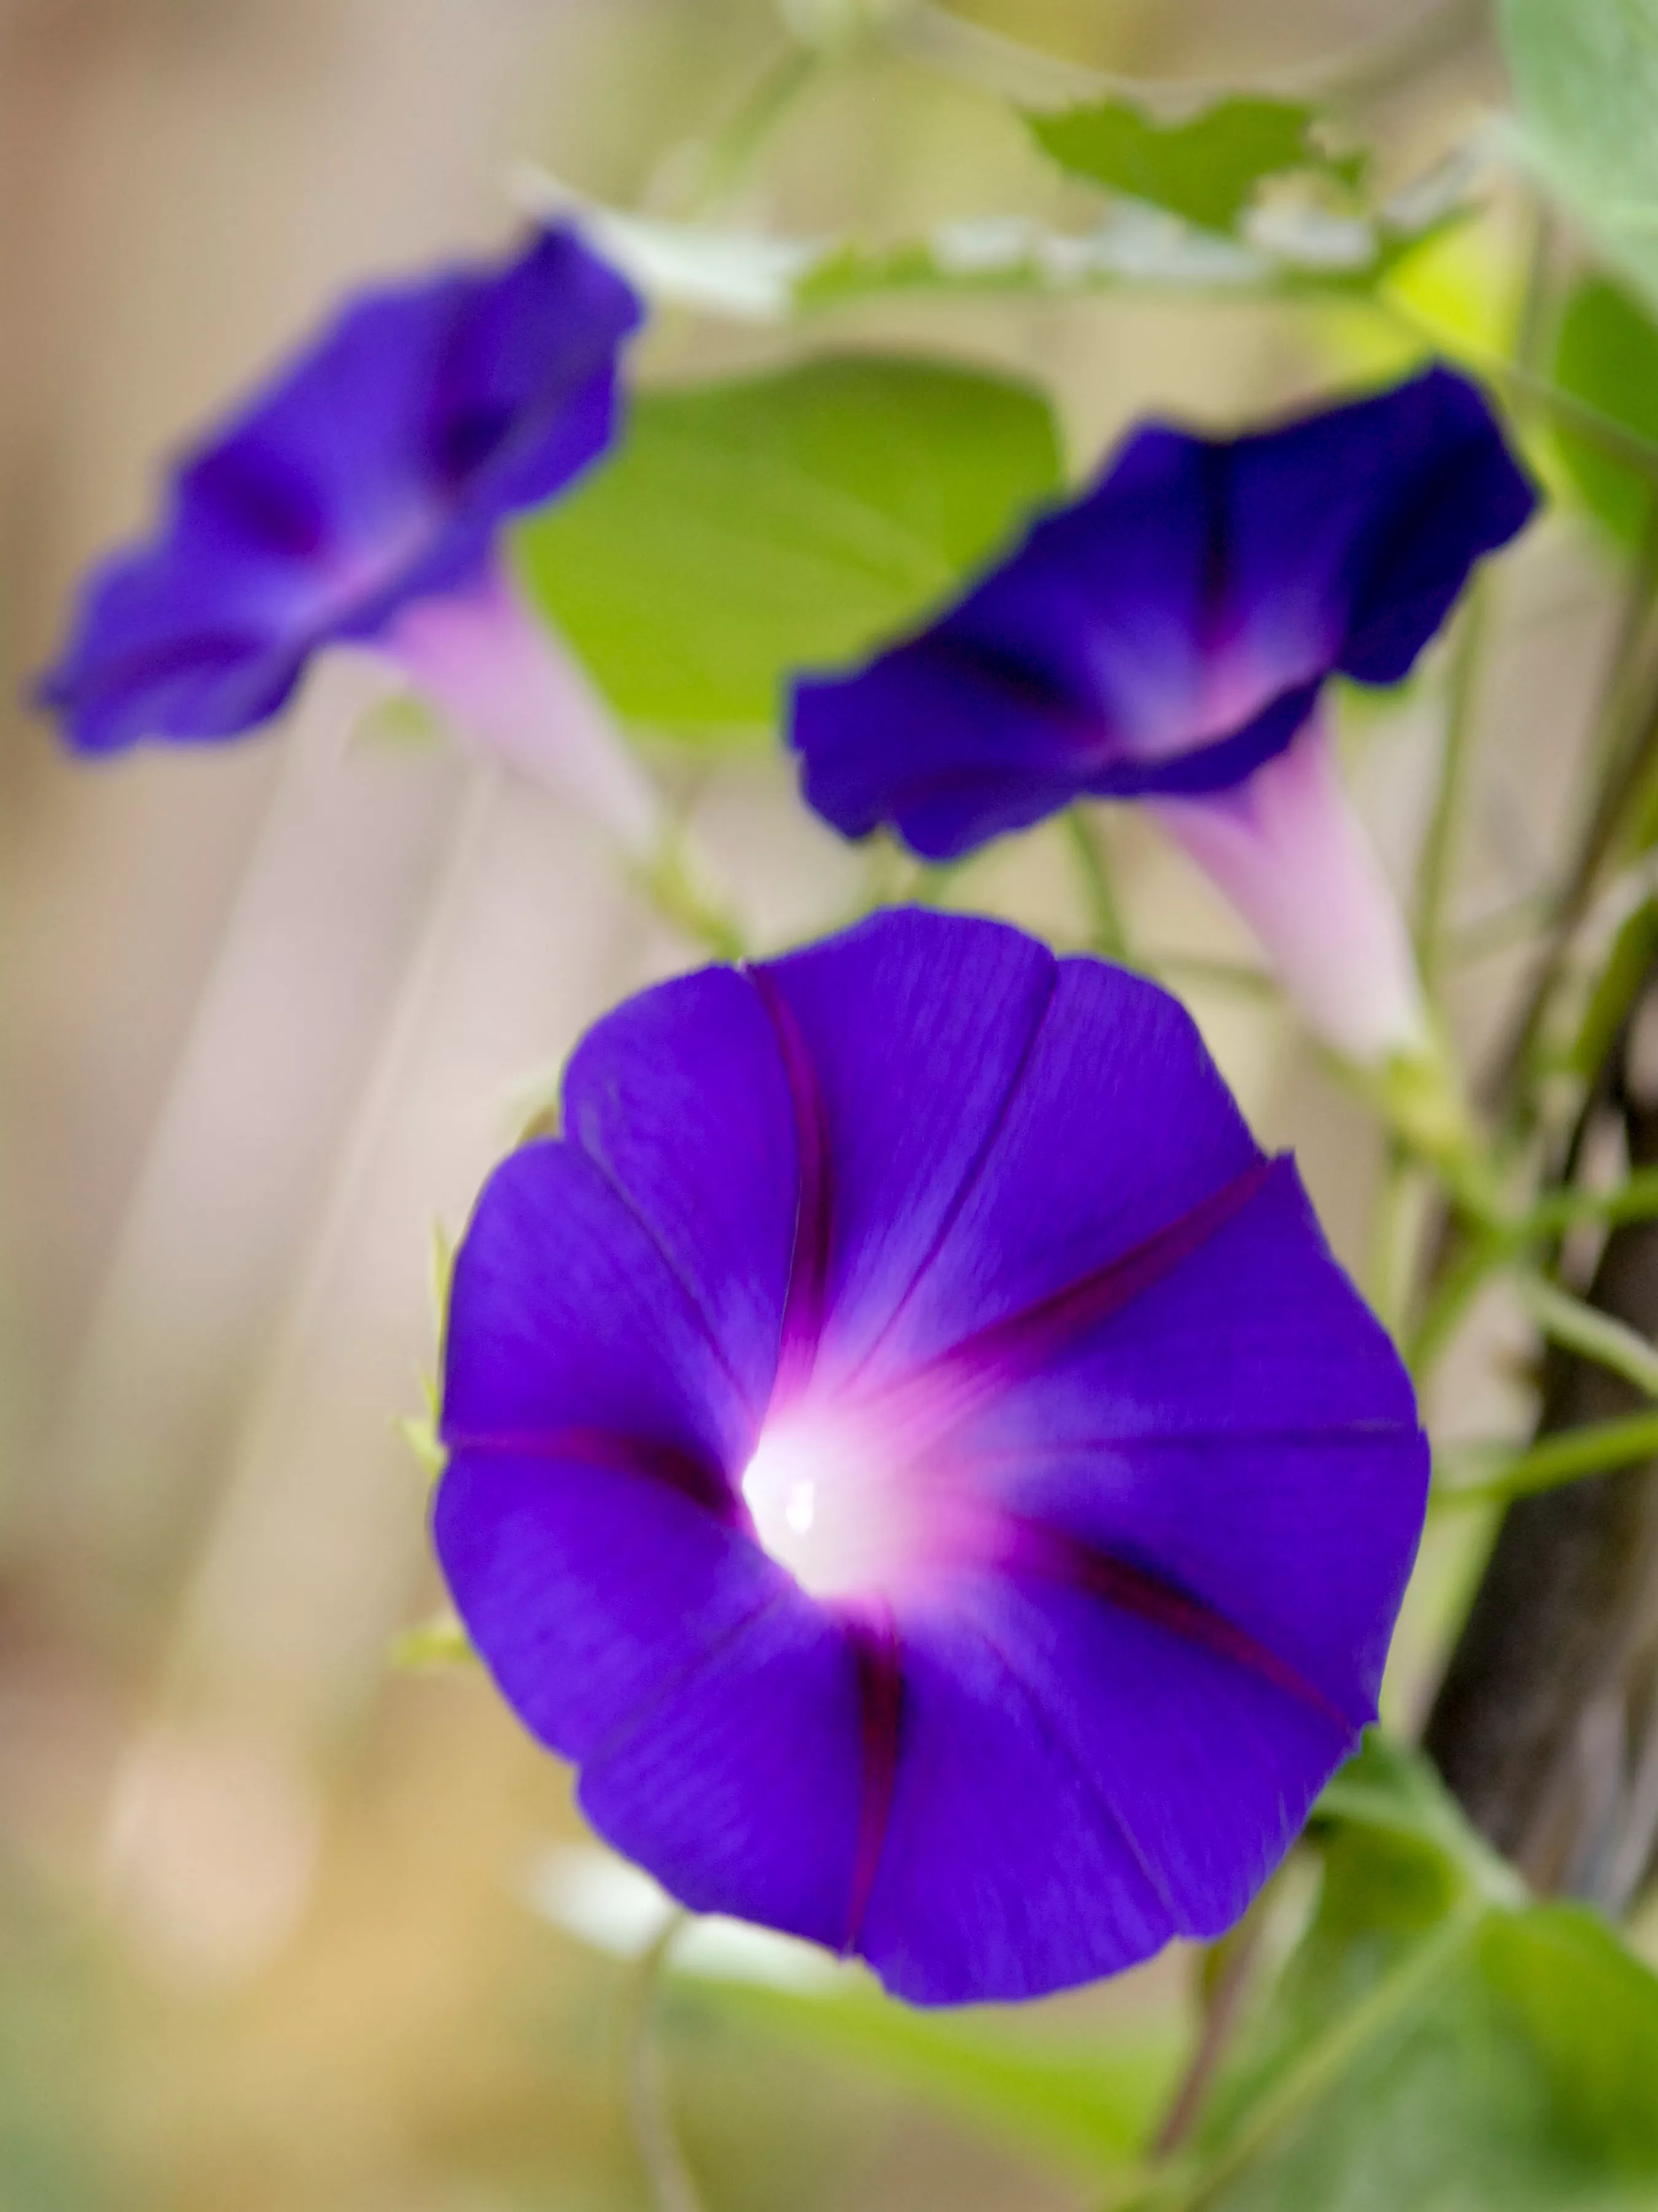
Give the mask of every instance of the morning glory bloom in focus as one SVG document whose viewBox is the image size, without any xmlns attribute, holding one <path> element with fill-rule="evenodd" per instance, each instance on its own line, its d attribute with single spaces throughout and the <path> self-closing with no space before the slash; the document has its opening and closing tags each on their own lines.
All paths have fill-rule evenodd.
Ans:
<svg viewBox="0 0 1658 2212">
<path fill-rule="evenodd" d="M 1038 521 L 1005 561 L 932 623 L 847 677 L 807 678 L 796 686 L 792 735 L 810 805 L 849 838 L 888 823 L 922 857 L 950 860 L 1087 796 L 1145 801 L 1240 910 L 1314 1026 L 1339 1050 L 1370 1066 L 1429 1052 L 1428 1022 L 1409 942 L 1394 898 L 1339 780 L 1319 700 L 1333 674 L 1376 686 L 1399 682 L 1444 619 L 1475 561 L 1517 533 L 1535 501 L 1479 392 L 1458 374 L 1437 367 L 1390 390 L 1230 441 L 1153 423 L 1133 433 L 1090 491 Z"/>
<path fill-rule="evenodd" d="M 1329 1254 L 1291 1163 L 1260 1153 L 1184 1010 L 1153 983 L 979 919 L 899 909 L 772 963 L 683 975 L 629 1000 L 590 1031 L 566 1070 L 561 1137 L 526 1145 L 488 1183 L 456 1261 L 447 1330 L 434 1543 L 471 1640 L 527 1728 L 580 1769 L 580 1800 L 596 1830 L 695 1911 L 737 1915 L 865 1959 L 892 1991 L 925 2004 L 1025 1997 L 1087 1980 L 1234 1923 L 1297 1832 L 1316 1793 L 1368 1723 L 1424 1512 L 1428 1451 L 1398 1357 Z"/>
<path fill-rule="evenodd" d="M 631 288 L 566 227 L 543 228 L 501 265 L 458 264 L 410 283 L 361 292 L 292 362 L 178 464 L 163 518 L 149 537 L 106 559 L 85 584 L 70 640 L 39 691 L 77 751 L 104 755 L 151 738 L 192 744 L 235 738 L 266 722 L 290 699 L 314 653 L 337 641 L 368 645 L 386 656 L 484 750 L 586 801 L 630 848 L 648 847 L 656 834 L 655 803 L 644 777 L 609 730 L 581 679 L 520 599 L 496 548 L 509 516 L 550 499 L 605 451 L 616 432 L 618 353 L 643 312 Z"/>
</svg>

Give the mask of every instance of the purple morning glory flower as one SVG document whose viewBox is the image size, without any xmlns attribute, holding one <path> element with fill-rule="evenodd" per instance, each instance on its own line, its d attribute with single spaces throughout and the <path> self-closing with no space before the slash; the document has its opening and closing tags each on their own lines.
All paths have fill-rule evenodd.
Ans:
<svg viewBox="0 0 1658 2212">
<path fill-rule="evenodd" d="M 848 676 L 805 678 L 796 686 L 792 735 L 809 804 L 847 837 L 890 823 L 923 857 L 950 859 L 1086 796 L 1147 800 L 1233 899 L 1326 1036 L 1362 1060 L 1419 1048 L 1426 1031 L 1413 961 L 1391 896 L 1339 782 L 1318 711 L 1321 690 L 1333 674 L 1379 685 L 1400 681 L 1447 615 L 1475 561 L 1515 534 L 1535 501 L 1477 388 L 1436 367 L 1398 387 L 1230 441 L 1151 423 L 1130 436 L 1091 490 L 1038 521 L 1009 557 L 933 623 Z"/>
<path fill-rule="evenodd" d="M 607 448 L 616 430 L 618 353 L 642 314 L 636 295 L 568 226 L 538 229 L 518 255 L 497 266 L 459 264 L 411 283 L 360 293 L 293 362 L 180 461 L 164 515 L 151 536 L 108 558 L 85 583 L 70 638 L 39 690 L 76 750 L 105 755 L 149 738 L 197 744 L 240 737 L 282 709 L 319 650 L 340 641 L 369 644 L 391 658 L 481 744 L 531 773 L 580 787 L 630 840 L 648 836 L 651 800 L 636 769 L 617 750 L 577 678 L 518 597 L 495 554 L 499 531 L 512 514 L 551 499 Z"/>
<path fill-rule="evenodd" d="M 1146 981 L 979 920 L 897 909 L 774 963 L 683 975 L 629 1000 L 591 1030 L 566 1071 L 562 1135 L 515 1153 L 488 1184 L 457 1259 L 449 1317 L 434 1541 L 470 1636 L 524 1723 L 580 1770 L 580 1798 L 593 1826 L 693 1909 L 744 1917 L 866 1959 L 891 1990 L 921 2003 L 1028 1996 L 1110 1972 L 1181 1935 L 1214 1936 L 1241 1913 L 1368 1720 L 1423 1518 L 1428 1460 L 1408 1382 L 1389 1343 L 1330 1256 L 1291 1164 L 1262 1156 L 1179 1003 Z"/>
</svg>

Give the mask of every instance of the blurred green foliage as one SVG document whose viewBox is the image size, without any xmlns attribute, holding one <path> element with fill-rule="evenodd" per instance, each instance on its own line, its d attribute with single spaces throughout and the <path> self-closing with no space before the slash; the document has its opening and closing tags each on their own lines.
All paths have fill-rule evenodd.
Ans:
<svg viewBox="0 0 1658 2212">
<path fill-rule="evenodd" d="M 1633 2212 L 1658 2202 L 1658 1982 L 1594 1912 L 1573 1905 L 1530 1902 L 1516 1881 L 1467 1828 L 1433 1777 L 1408 1753 L 1375 1737 L 1327 1795 L 1312 1834 L 1323 1869 L 1319 1903 L 1306 1936 L 1245 2038 L 1198 2138 L 1193 2182 L 1145 2201 L 1243 2212 L 1500 2211 L 1594 2207 Z"/>
<path fill-rule="evenodd" d="M 1650 298 L 1658 299 L 1658 0 L 1498 0 L 1497 13 L 1515 93 L 1523 151 L 1541 179 L 1583 222 L 1606 253 Z"/>
<path fill-rule="evenodd" d="M 1634 294 L 1605 276 L 1591 274 L 1577 282 L 1564 310 L 1556 349 L 1554 376 L 1560 387 L 1618 426 L 1658 447 L 1658 328 Z M 1564 422 L 1556 427 L 1556 449 L 1576 492 L 1617 541 L 1631 550 L 1638 549 L 1652 524 L 1655 480 L 1608 449 L 1606 443 Z"/>
<path fill-rule="evenodd" d="M 1256 96 L 1240 96 L 1218 101 L 1185 122 L 1162 123 L 1124 98 L 1028 118 L 1036 141 L 1068 172 L 1091 183 L 1159 207 L 1203 229 L 1230 234 L 1266 179 L 1297 172 L 1311 173 L 1351 188 L 1361 179 L 1365 164 L 1362 155 L 1331 155 L 1315 137 L 1316 111 L 1302 103 Z"/>
<path fill-rule="evenodd" d="M 914 2011 L 861 1981 L 835 1990 L 799 1992 L 744 1983 L 683 1984 L 676 1994 L 680 2008 L 708 2012 L 748 2041 L 783 2038 L 807 2055 L 848 2064 L 1051 2163 L 1060 2172 L 1097 2175 L 1129 2163 L 1145 2143 L 1173 2089 L 1180 2065 L 1181 2040 L 1175 2019 L 1151 2017 L 1130 2032 L 1094 2029 L 1083 2035 L 1037 2027 L 1025 2034 L 1005 2015 Z"/>
<path fill-rule="evenodd" d="M 1051 409 L 1038 392 L 1011 379 L 914 359 L 844 356 L 811 360 L 771 375 L 641 394 L 622 450 L 574 496 L 531 521 L 519 539 L 525 574 L 533 591 L 623 718 L 705 742 L 769 742 L 790 672 L 846 662 L 925 614 L 1059 487 L 1060 455 Z"/>
</svg>

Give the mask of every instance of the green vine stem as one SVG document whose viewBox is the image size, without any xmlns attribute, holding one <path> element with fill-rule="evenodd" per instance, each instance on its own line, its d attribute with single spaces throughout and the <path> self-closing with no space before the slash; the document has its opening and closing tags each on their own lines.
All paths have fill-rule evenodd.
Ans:
<svg viewBox="0 0 1658 2212">
<path fill-rule="evenodd" d="M 1422 851 L 1418 876 L 1414 936 L 1422 982 L 1431 1000 L 1436 994 L 1446 951 L 1447 915 L 1454 865 L 1468 794 L 1484 652 L 1491 629 L 1491 582 L 1482 574 L 1475 578 L 1460 621 L 1448 686 L 1444 730 L 1436 799 Z"/>
<path fill-rule="evenodd" d="M 676 1911 L 639 1961 L 633 1978 L 624 2021 L 624 2054 L 626 2105 L 632 2134 L 657 2212 L 701 2212 L 701 2203 L 672 2124 L 656 2029 L 664 1972 L 670 1951 L 687 1923 L 687 1915 Z"/>
<path fill-rule="evenodd" d="M 1098 839 L 1097 830 L 1084 805 L 1074 805 L 1063 817 L 1084 895 L 1091 950 L 1104 958 L 1121 963 L 1129 963 L 1129 945 L 1121 912 Z"/>
</svg>

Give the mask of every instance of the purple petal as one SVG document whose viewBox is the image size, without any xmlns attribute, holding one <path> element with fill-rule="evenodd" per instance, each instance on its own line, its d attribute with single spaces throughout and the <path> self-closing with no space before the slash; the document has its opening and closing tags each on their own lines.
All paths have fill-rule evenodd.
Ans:
<svg viewBox="0 0 1658 2212">
<path fill-rule="evenodd" d="M 728 969 L 712 969 L 662 984 L 626 1002 L 588 1032 L 565 1071 L 562 1097 L 565 1136 L 590 1159 L 648 1234 L 738 1376 L 748 1405 L 763 1413 L 774 1374 L 796 1225 L 799 1163 L 791 1100 L 773 1026 L 751 982 Z"/>
<path fill-rule="evenodd" d="M 774 1606 L 717 1649 L 636 1725 L 622 1730 L 583 1765 L 579 1801 L 596 1827 L 621 1850 L 646 1865 L 691 1910 L 737 1914 L 839 1949 L 847 1944 L 853 1911 L 865 1779 L 862 1697 L 856 1649 L 841 1627 L 789 1585 Z"/>
<path fill-rule="evenodd" d="M 1063 1445 L 1023 1455 L 1003 1489 L 1004 1504 L 1020 1525 L 1175 1591 L 1276 1658 L 1354 1725 L 1373 1717 L 1391 1627 L 1409 1572 L 1425 1499 L 1428 1452 L 1414 1426 L 1377 1422 L 1351 1426 Z M 1016 1559 L 1030 1549 L 1022 1540 L 1011 1547 Z"/>
<path fill-rule="evenodd" d="M 1026 1688 L 1035 1710 L 1097 1789 L 1180 1934 L 1212 1937 L 1236 1920 L 1299 1830 L 1322 1783 L 1357 1741 L 1359 1724 L 1285 1679 L 1286 1669 L 1255 1662 L 1153 1614 L 1075 1579 L 1035 1573 L 984 1582 L 967 1595 L 967 1618 L 994 1643 Z"/>
<path fill-rule="evenodd" d="M 1175 1930 L 1175 1917 L 1108 1799 L 1106 1771 L 1078 1758 L 1064 1729 L 1042 1704 L 1045 1677 L 1032 1681 L 974 1619 L 930 1615 L 901 1627 L 903 1660 L 899 1756 L 885 1837 L 858 1945 L 890 1990 L 920 2004 L 1022 1999 L 1113 1972 L 1158 1949 Z"/>
<path fill-rule="evenodd" d="M 1092 1443 L 1113 1446 L 1139 1439 L 1203 1438 L 1218 1450 L 1225 1438 L 1357 1431 L 1417 1431 L 1410 1382 L 1391 1344 L 1332 1258 L 1292 1165 L 1279 1160 L 1246 1206 L 1132 1301 L 1078 1338 L 1056 1338 L 1040 1371 L 1024 1368 L 975 1418 L 970 1441 L 973 1450 L 1045 1461 L 1054 1450 Z"/>
<path fill-rule="evenodd" d="M 786 1576 L 748 1538 L 639 1457 L 633 1464 L 619 1449 L 610 1466 L 558 1453 L 463 1449 L 453 1455 L 438 1488 L 433 1522 L 435 1547 L 454 1600 L 507 1700 L 539 1739 L 567 1758 L 582 1761 L 664 1700 L 767 1611 L 800 1607 Z"/>
<path fill-rule="evenodd" d="M 1060 962 L 1054 991 L 1003 1115 L 869 1369 L 872 1380 L 932 1358 L 950 1346 L 1108 1266 L 1254 1165 L 1261 1157 L 1185 1009 L 1155 984 L 1094 960 Z"/>
<path fill-rule="evenodd" d="M 465 1451 L 455 1456 L 439 1486 L 434 1537 L 452 1596 L 505 1698 L 542 1742 L 582 1765 L 580 1800 L 595 1827 L 695 1911 L 732 1912 L 840 1949 L 850 1943 L 859 1912 L 859 1848 L 867 1828 L 884 1834 L 883 1771 L 869 1741 L 867 1671 L 861 1634 L 814 1607 L 759 1547 L 649 1473 L 625 1467 Z"/>
<path fill-rule="evenodd" d="M 1013 1097 L 1054 988 L 1057 968 L 1051 953 L 1016 930 L 989 922 L 901 909 L 755 971 L 787 1042 L 794 1038 L 797 1109 L 809 1150 L 821 1151 L 821 1321 L 817 1358 L 824 1382 L 857 1361 L 876 1340 L 923 1266 Z M 949 1110 L 941 1110 L 941 1080 L 949 1082 Z"/>
<path fill-rule="evenodd" d="M 1037 523 L 1003 563 L 934 623 L 848 677 L 806 678 L 796 687 L 792 736 L 808 802 L 847 836 L 887 822 L 929 857 L 952 856 L 1084 795 L 1191 794 L 1236 785 L 1291 740 L 1332 672 L 1376 684 L 1397 681 L 1442 620 L 1474 561 L 1515 534 L 1534 501 L 1479 392 L 1449 370 L 1436 368 L 1395 389 L 1229 442 L 1153 424 L 1133 436 L 1093 491 Z"/>
<path fill-rule="evenodd" d="M 79 750 L 106 752 L 151 735 L 191 741 L 233 736 L 270 716 L 289 696 L 312 653 L 333 639 L 374 636 L 401 605 L 475 580 L 506 515 L 553 494 L 604 449 L 612 434 L 616 353 L 641 313 L 631 289 L 566 229 L 541 232 L 502 268 L 455 268 L 420 283 L 360 295 L 303 353 L 178 467 L 167 512 L 151 538 L 104 562 L 84 586 L 71 639 L 39 689 Z"/>
<path fill-rule="evenodd" d="M 693 1469 L 683 1479 L 711 1497 L 724 1496 L 727 1472 L 746 1464 L 765 1407 L 750 1397 L 715 1328 L 645 1222 L 590 1157 L 574 1146 L 550 1141 L 526 1146 L 498 1167 L 482 1195 L 455 1264 L 445 1368 L 442 1434 L 448 1446 L 588 1453 L 593 1438 L 615 1437 Z"/>
</svg>

